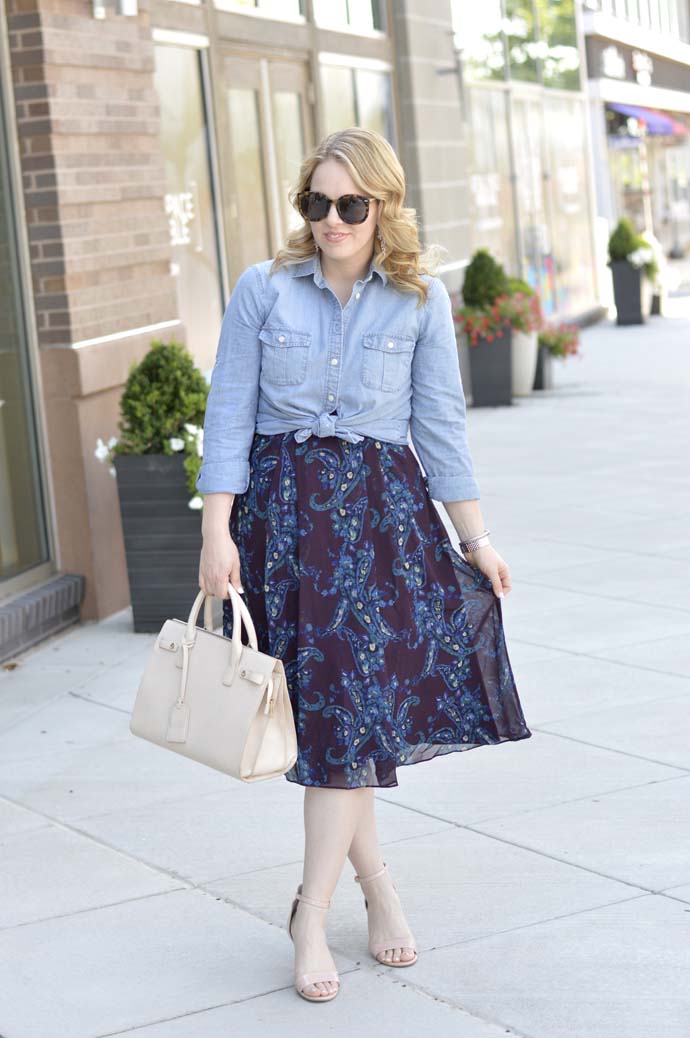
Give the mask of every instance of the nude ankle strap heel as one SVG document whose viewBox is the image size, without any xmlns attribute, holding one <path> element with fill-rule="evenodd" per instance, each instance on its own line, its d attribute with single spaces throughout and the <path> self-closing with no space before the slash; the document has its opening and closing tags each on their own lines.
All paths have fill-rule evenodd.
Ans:
<svg viewBox="0 0 690 1038">
<path fill-rule="evenodd" d="M 340 989 L 339 976 L 336 970 L 325 970 L 299 974 L 295 974 L 295 987 L 299 995 L 306 1000 L 313 1002 L 322 1002 L 329 1001 L 336 997 Z M 291 906 L 287 927 L 289 936 L 292 940 L 291 925 L 300 900 L 315 907 L 326 910 L 330 907 L 330 899 L 326 901 L 309 897 L 302 893 L 302 884 L 300 883 Z M 324 981 L 332 981 L 338 984 L 336 990 L 329 994 L 316 995 L 306 993 L 303 988 Z"/>
<path fill-rule="evenodd" d="M 418 958 L 416 942 L 409 935 L 403 938 L 393 938 L 377 942 L 369 941 L 369 952 L 380 964 L 397 967 L 406 967 L 414 964 Z M 414 951 L 414 958 L 408 960 L 396 962 L 379 958 L 382 953 L 393 948 L 405 948 Z M 389 871 L 385 862 L 381 868 L 367 876 L 354 875 L 355 882 L 361 885 L 374 881 Z M 365 905 L 368 912 L 368 900 L 365 894 Z"/>
</svg>

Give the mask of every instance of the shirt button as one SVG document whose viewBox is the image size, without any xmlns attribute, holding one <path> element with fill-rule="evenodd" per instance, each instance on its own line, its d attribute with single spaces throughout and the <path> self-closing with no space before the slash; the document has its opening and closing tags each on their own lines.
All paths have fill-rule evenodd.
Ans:
<svg viewBox="0 0 690 1038">
<path fill-rule="evenodd" d="M 362 293 L 358 292 L 355 294 L 355 298 L 358 299 L 359 299 L 361 294 Z"/>
<path fill-rule="evenodd" d="M 283 335 L 279 335 L 278 337 L 278 341 L 281 342 L 285 341 L 285 336 Z"/>
<path fill-rule="evenodd" d="M 335 399 L 334 398 L 334 394 L 330 393 L 328 395 L 328 399 L 331 400 Z"/>
<path fill-rule="evenodd" d="M 392 348 L 394 346 L 394 342 L 389 340 L 387 344 L 388 348 Z"/>
<path fill-rule="evenodd" d="M 333 365 L 337 365 L 338 361 L 338 359 L 336 358 L 332 358 L 331 363 Z"/>
</svg>

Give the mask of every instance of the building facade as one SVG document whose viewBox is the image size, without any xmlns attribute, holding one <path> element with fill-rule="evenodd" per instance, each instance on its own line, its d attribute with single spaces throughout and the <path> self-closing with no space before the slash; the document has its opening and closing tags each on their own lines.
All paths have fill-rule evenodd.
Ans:
<svg viewBox="0 0 690 1038">
<path fill-rule="evenodd" d="M 473 248 L 485 244 L 541 290 L 547 313 L 575 318 L 592 311 L 598 303 L 592 256 L 591 192 L 579 33 L 572 9 L 560 20 L 523 25 L 517 12 L 504 11 L 481 42 L 473 11 L 439 0 L 0 0 L 0 84 L 4 154 L 0 191 L 0 304 L 3 316 L 0 379 L 0 642 L 5 656 L 65 623 L 106 617 L 130 603 L 115 481 L 94 454 L 97 439 L 116 435 L 119 398 L 131 364 L 141 359 L 154 339 L 184 341 L 206 374 L 213 364 L 222 314 L 235 280 L 247 265 L 275 254 L 295 216 L 286 199 L 303 154 L 326 133 L 354 123 L 377 130 L 389 138 L 407 171 L 408 203 L 418 211 L 423 241 L 440 242 L 448 252 L 442 275 L 454 296 Z M 495 31 L 508 62 L 498 76 Z"/>
<path fill-rule="evenodd" d="M 586 0 L 583 13 L 598 215 L 610 226 L 623 216 L 629 217 L 639 230 L 652 231 L 670 257 L 681 258 L 690 249 L 690 6 L 686 0 Z"/>
</svg>

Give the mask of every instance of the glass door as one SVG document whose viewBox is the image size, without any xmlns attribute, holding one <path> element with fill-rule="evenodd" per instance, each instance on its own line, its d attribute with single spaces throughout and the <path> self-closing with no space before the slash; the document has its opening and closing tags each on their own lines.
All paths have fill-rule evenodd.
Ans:
<svg viewBox="0 0 690 1038">
<path fill-rule="evenodd" d="M 218 333 L 223 312 L 223 300 L 219 237 L 216 222 L 216 202 L 211 167 L 211 146 L 201 52 L 193 47 L 158 42 L 155 46 L 155 84 L 160 106 L 160 130 L 166 177 L 165 207 L 173 256 L 171 272 L 176 280 L 178 311 L 185 328 L 187 344 L 198 366 L 205 371 L 213 366 Z"/>
<path fill-rule="evenodd" d="M 15 214 L 7 114 L 9 102 L 9 86 L 6 93 L 0 67 L 0 595 L 10 586 L 3 583 L 49 561 L 49 545 L 41 478 L 36 415 L 36 401 L 29 359 Z"/>
<path fill-rule="evenodd" d="M 288 189 L 295 179 L 304 153 L 312 144 L 311 116 L 308 98 L 309 81 L 306 64 L 262 57 L 250 57 L 229 52 L 225 58 L 225 75 L 228 126 L 224 166 L 231 172 L 226 216 L 231 252 L 232 277 L 236 278 L 249 264 L 270 258 L 282 244 L 287 230 L 301 222 L 287 199 Z"/>
</svg>

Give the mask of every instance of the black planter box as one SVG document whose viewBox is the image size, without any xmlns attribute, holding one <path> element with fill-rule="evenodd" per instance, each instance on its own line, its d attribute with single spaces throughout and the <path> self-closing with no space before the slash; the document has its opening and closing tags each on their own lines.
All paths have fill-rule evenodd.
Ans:
<svg viewBox="0 0 690 1038">
<path fill-rule="evenodd" d="M 539 345 L 538 349 L 537 362 L 533 387 L 534 390 L 547 390 L 553 388 L 553 356 L 550 350 L 544 345 Z"/>
<path fill-rule="evenodd" d="M 172 455 L 130 455 L 118 454 L 114 456 L 135 632 L 158 632 L 168 618 L 186 620 L 199 590 L 198 577 L 201 547 L 201 511 L 188 508 L 190 498 L 183 466 L 184 453 Z M 213 601 L 214 622 L 218 627 L 222 620 L 222 605 L 219 599 Z M 204 622 L 202 608 L 198 622 Z"/>
<path fill-rule="evenodd" d="M 610 261 L 613 279 L 614 299 L 617 313 L 616 324 L 621 325 L 640 324 L 645 322 L 645 317 L 642 311 L 642 268 L 636 268 L 626 260 Z"/>
<path fill-rule="evenodd" d="M 472 391 L 472 406 L 512 405 L 512 330 L 509 326 L 504 331 L 502 336 L 495 337 L 490 341 L 480 334 L 475 346 L 468 345 Z"/>
</svg>

